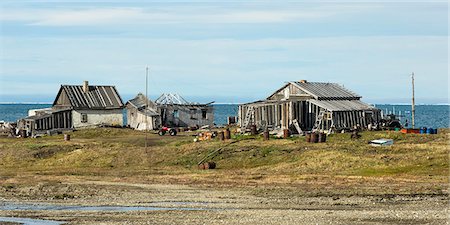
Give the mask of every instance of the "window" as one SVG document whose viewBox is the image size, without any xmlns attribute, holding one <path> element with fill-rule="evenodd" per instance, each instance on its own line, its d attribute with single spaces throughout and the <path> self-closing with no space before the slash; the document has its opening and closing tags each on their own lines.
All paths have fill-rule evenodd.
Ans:
<svg viewBox="0 0 450 225">
<path fill-rule="evenodd" d="M 179 114 L 178 110 L 174 110 L 173 113 L 174 118 L 179 118 Z"/>
<path fill-rule="evenodd" d="M 83 123 L 87 123 L 88 121 L 87 114 L 83 113 L 81 115 L 81 122 Z"/>
<path fill-rule="evenodd" d="M 202 119 L 207 119 L 207 110 L 206 109 L 202 109 Z"/>
<path fill-rule="evenodd" d="M 192 119 L 196 119 L 196 109 L 190 109 L 190 118 Z"/>
</svg>

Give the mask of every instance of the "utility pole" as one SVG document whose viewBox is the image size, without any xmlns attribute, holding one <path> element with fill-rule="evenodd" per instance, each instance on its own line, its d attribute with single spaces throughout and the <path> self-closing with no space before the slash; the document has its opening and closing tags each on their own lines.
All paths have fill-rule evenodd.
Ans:
<svg viewBox="0 0 450 225">
<path fill-rule="evenodd" d="M 412 126 L 413 130 L 415 127 L 415 98 L 414 94 L 415 96 L 414 83 L 414 72 L 412 72 L 412 119 L 411 117 Z"/>
<path fill-rule="evenodd" d="M 146 86 L 145 90 L 146 90 L 145 98 L 146 96 L 146 102 L 145 113 L 148 109 L 148 73 L 149 69 L 147 65 L 146 67 L 146 80 L 145 82 Z M 147 152 L 147 148 L 148 132 L 148 117 L 146 112 L 145 114 L 145 125 L 146 123 L 145 130 L 145 149 Z"/>
</svg>

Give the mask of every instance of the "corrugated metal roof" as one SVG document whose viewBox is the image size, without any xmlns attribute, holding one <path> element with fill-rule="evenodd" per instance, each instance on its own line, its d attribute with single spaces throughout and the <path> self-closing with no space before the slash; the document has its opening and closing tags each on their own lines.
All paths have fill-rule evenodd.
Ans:
<svg viewBox="0 0 450 225">
<path fill-rule="evenodd" d="M 362 97 L 358 95 L 338 84 L 334 83 L 311 82 L 307 82 L 305 83 L 301 82 L 297 82 L 289 82 L 291 83 L 299 88 L 305 92 L 311 95 L 316 99 L 321 100 L 358 100 Z"/>
<path fill-rule="evenodd" d="M 75 109 L 118 109 L 123 107 L 123 103 L 121 98 L 114 86 L 96 86 L 90 85 L 88 86 L 89 90 L 86 92 L 83 91 L 83 87 L 80 85 L 62 85 L 59 93 L 55 101 L 54 106 L 62 90 L 66 93 L 71 105 Z"/>
<path fill-rule="evenodd" d="M 359 100 L 319 100 L 311 99 L 310 102 L 322 108 L 324 108 L 330 111 L 344 111 L 363 110 L 372 110 L 377 109 Z"/>
<path fill-rule="evenodd" d="M 155 103 L 154 103 L 150 100 L 149 100 L 141 93 L 139 93 L 136 97 L 132 99 L 127 102 L 128 103 L 134 107 L 138 109 L 137 110 L 141 112 L 148 116 L 156 116 L 160 115 L 157 112 Z M 148 109 L 146 109 L 147 107 L 147 103 L 148 105 Z"/>
<path fill-rule="evenodd" d="M 158 104 L 168 105 L 169 104 L 184 105 L 193 104 L 186 100 L 178 94 L 168 93 L 163 93 L 155 102 Z"/>
<path fill-rule="evenodd" d="M 186 100 L 181 96 L 178 94 L 168 93 L 164 93 L 154 101 L 156 102 L 154 103 L 158 104 L 158 106 L 172 105 L 189 106 L 198 106 L 202 107 L 203 106 L 207 106 L 215 102 L 214 101 L 205 104 L 201 104 L 196 102 L 190 102 Z"/>
</svg>

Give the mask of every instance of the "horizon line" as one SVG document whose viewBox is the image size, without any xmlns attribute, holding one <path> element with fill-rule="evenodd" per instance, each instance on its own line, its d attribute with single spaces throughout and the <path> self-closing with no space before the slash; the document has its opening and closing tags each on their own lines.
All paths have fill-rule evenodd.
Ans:
<svg viewBox="0 0 450 225">
<path fill-rule="evenodd" d="M 31 104 L 36 105 L 40 105 L 47 104 L 45 105 L 53 104 L 53 102 L 0 102 L 0 104 L 5 104 L 18 105 Z M 374 105 L 412 105 L 409 103 L 369 103 L 367 104 Z M 445 105 L 450 106 L 450 103 L 418 103 L 414 105 Z M 221 102 L 219 103 L 212 103 L 212 105 L 235 105 L 246 104 L 244 103 L 233 103 Z"/>
</svg>

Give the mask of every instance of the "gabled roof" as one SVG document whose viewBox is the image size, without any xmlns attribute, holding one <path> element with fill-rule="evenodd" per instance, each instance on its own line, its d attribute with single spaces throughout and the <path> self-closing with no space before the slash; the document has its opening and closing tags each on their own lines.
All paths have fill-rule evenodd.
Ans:
<svg viewBox="0 0 450 225">
<path fill-rule="evenodd" d="M 146 96 L 141 93 L 139 93 L 136 97 L 132 99 L 127 102 L 127 105 L 130 105 L 134 107 L 139 111 L 142 113 L 143 113 L 148 116 L 156 116 L 160 115 L 157 113 L 156 106 L 157 105 L 150 100 L 146 98 Z"/>
<path fill-rule="evenodd" d="M 62 85 L 54 101 L 53 106 L 55 106 L 60 96 L 63 92 L 66 94 L 72 108 L 77 109 L 119 109 L 124 107 L 121 97 L 114 86 L 98 86 L 88 85 L 88 91 L 86 92 L 83 91 L 83 85 Z"/>
<path fill-rule="evenodd" d="M 288 83 L 276 91 L 267 98 L 268 99 L 275 95 L 288 86 L 292 84 L 294 86 L 298 88 L 303 92 L 318 100 L 358 100 L 362 97 L 336 83 L 312 82 L 301 82 L 293 81 Z"/>
<path fill-rule="evenodd" d="M 318 100 L 358 100 L 362 97 L 358 95 L 340 85 L 336 83 L 309 82 L 299 82 L 295 81 L 293 82 L 289 82 L 299 88 L 303 91 L 311 95 Z"/>
</svg>

